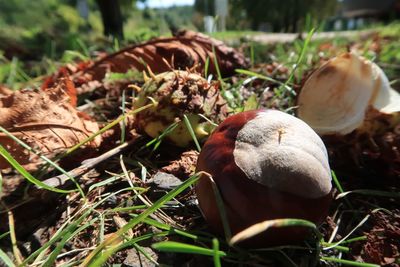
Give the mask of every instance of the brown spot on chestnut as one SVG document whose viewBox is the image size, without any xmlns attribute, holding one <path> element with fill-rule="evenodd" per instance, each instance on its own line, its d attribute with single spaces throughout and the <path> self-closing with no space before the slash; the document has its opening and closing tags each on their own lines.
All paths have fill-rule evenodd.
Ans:
<svg viewBox="0 0 400 267">
<path fill-rule="evenodd" d="M 238 135 L 248 123 L 268 113 L 268 116 L 282 116 L 287 119 L 287 114 L 283 115 L 278 111 L 253 110 L 237 114 L 227 118 L 223 123 L 219 125 L 204 145 L 198 159 L 197 166 L 197 171 L 204 171 L 212 175 L 221 195 L 226 211 L 232 234 L 235 234 L 257 223 L 267 220 L 283 218 L 296 218 L 308 220 L 318 224 L 325 220 L 332 197 L 331 188 L 321 189 L 324 193 L 318 197 L 308 198 L 303 195 L 289 192 L 285 188 L 281 189 L 280 184 L 268 186 L 252 179 L 252 174 L 247 172 L 245 168 L 238 167 L 235 157 L 235 148 L 237 144 Z M 289 244 L 297 243 L 305 239 L 308 233 L 308 229 L 300 227 L 288 227 L 286 228 L 272 228 L 244 242 L 243 245 L 254 247 Z M 216 202 L 211 183 L 208 177 L 203 175 L 196 185 L 195 189 L 199 200 L 200 207 L 207 222 L 215 232 L 222 234 L 223 230 L 220 214 Z M 282 143 L 286 142 L 286 135 L 291 138 L 291 131 L 285 129 L 277 128 L 285 133 L 285 138 L 281 138 Z M 276 130 L 271 137 L 278 147 L 276 140 Z"/>
</svg>

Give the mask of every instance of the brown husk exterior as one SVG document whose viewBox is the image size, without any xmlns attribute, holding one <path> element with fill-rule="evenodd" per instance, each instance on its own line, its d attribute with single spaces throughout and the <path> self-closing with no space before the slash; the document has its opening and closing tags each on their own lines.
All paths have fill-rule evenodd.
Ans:
<svg viewBox="0 0 400 267">
<path fill-rule="evenodd" d="M 135 121 L 139 130 L 145 132 L 150 123 L 158 124 L 157 129 L 152 129 L 158 133 L 146 133 L 155 138 L 159 135 L 169 126 L 175 122 L 179 122 L 179 126 L 170 134 L 165 137 L 172 143 L 183 147 L 187 146 L 188 140 L 192 140 L 183 121 L 185 115 L 187 115 L 192 127 L 196 127 L 200 124 L 204 124 L 204 131 L 209 133 L 210 129 L 205 129 L 209 123 L 198 115 L 202 115 L 218 124 L 227 117 L 228 111 L 228 106 L 226 102 L 222 97 L 220 93 L 218 82 L 209 83 L 198 74 L 184 71 L 175 71 L 159 74 L 144 84 L 141 91 L 133 104 L 134 108 L 138 108 L 151 103 L 150 97 L 157 101 L 157 106 L 138 113 L 135 117 Z M 175 136 L 180 136 L 179 140 L 174 140 Z M 203 138 L 198 135 L 197 138 Z"/>
</svg>

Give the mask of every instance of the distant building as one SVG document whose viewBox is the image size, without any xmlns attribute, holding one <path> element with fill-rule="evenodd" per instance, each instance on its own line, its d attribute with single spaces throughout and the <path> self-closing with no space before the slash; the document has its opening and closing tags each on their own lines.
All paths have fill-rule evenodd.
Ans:
<svg viewBox="0 0 400 267">
<path fill-rule="evenodd" d="M 338 9 L 337 15 L 327 20 L 326 30 L 349 30 L 358 29 L 369 23 L 378 22 L 389 22 L 396 19 L 400 19 L 400 0 L 341 0 Z"/>
<path fill-rule="evenodd" d="M 399 8 L 400 1 L 394 0 L 343 0 L 341 10 L 342 14 L 341 15 L 346 18 L 389 18 L 394 16 L 398 16 L 400 11 Z"/>
<path fill-rule="evenodd" d="M 225 31 L 226 29 L 226 19 L 228 15 L 228 0 L 218 0 L 214 2 L 215 6 L 215 11 L 216 15 L 218 18 L 218 28 L 217 26 L 218 31 Z"/>
</svg>

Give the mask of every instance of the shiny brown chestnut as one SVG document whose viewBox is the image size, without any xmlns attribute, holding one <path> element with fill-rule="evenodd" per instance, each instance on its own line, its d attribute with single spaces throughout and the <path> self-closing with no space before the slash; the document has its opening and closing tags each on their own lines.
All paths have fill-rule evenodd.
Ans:
<svg viewBox="0 0 400 267">
<path fill-rule="evenodd" d="M 295 218 L 308 220 L 319 225 L 326 217 L 332 197 L 331 175 L 326 148 L 320 138 L 305 122 L 286 113 L 274 110 L 254 110 L 237 114 L 229 117 L 219 125 L 204 145 L 198 159 L 197 171 L 203 171 L 211 175 L 221 195 L 232 234 L 235 234 L 257 223 L 268 220 L 284 218 Z M 299 243 L 308 236 L 309 230 L 303 227 L 287 227 L 283 228 L 271 228 L 241 243 L 249 247 L 256 247 Z M 210 179 L 206 175 L 202 175 L 195 187 L 196 192 L 202 212 L 211 229 L 218 233 L 223 234 L 223 226 Z"/>
</svg>

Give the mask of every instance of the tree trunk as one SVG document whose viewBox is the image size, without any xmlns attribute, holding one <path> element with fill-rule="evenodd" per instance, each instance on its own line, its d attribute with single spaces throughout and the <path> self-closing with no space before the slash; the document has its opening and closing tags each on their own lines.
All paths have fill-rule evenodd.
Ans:
<svg viewBox="0 0 400 267">
<path fill-rule="evenodd" d="M 299 7 L 299 0 L 294 0 L 293 12 L 292 23 L 292 31 L 296 33 L 300 31 L 298 31 L 299 15 L 300 12 Z"/>
<path fill-rule="evenodd" d="M 118 39 L 123 39 L 123 22 L 119 2 L 118 0 L 96 0 L 100 10 L 102 18 L 104 29 L 104 35 L 108 36 L 112 36 Z"/>
</svg>

